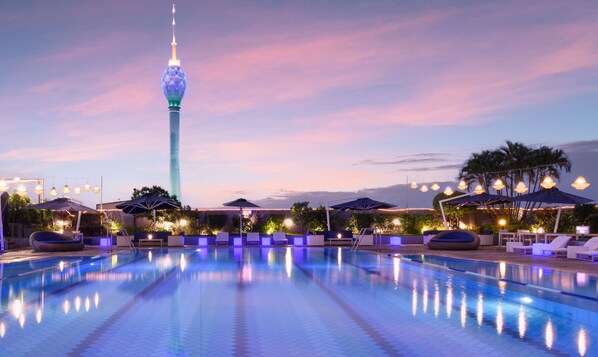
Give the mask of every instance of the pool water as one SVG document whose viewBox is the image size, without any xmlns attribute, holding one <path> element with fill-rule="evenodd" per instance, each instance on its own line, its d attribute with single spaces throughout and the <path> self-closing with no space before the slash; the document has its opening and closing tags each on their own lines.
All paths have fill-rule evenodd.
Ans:
<svg viewBox="0 0 598 357">
<path fill-rule="evenodd" d="M 86 355 L 111 356 L 300 356 L 311 355 L 334 356 L 428 356 L 555 355 L 598 356 L 598 323 L 597 302 L 589 297 L 561 294 L 514 282 L 494 279 L 392 257 L 350 251 L 343 248 L 207 248 L 202 250 L 155 249 L 106 257 L 53 260 L 31 263 L 28 270 L 22 263 L 0 265 L 0 354 L 13 356 Z"/>
</svg>

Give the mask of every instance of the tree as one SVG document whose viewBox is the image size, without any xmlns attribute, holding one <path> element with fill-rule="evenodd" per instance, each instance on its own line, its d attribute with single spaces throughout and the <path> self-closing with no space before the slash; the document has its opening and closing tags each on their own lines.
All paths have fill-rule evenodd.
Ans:
<svg viewBox="0 0 598 357">
<path fill-rule="evenodd" d="M 480 153 L 473 153 L 460 170 L 459 179 L 464 180 L 469 187 L 476 181 L 488 192 L 492 185 L 493 181 L 500 177 L 506 187 L 496 193 L 511 196 L 517 195 L 515 189 L 520 180 L 524 182 L 531 192 L 535 192 L 540 188 L 540 184 L 546 175 L 550 175 L 558 179 L 562 170 L 570 173 L 571 163 L 566 154 L 562 150 L 543 146 L 537 148 L 529 147 L 523 144 L 507 141 L 506 145 L 494 150 L 485 150 Z M 529 214 L 542 204 L 528 202 L 524 203 L 517 202 L 511 204 L 494 207 L 490 211 L 497 216 L 508 217 L 510 221 L 520 220 L 524 221 L 529 219 Z"/>
<path fill-rule="evenodd" d="M 312 216 L 313 211 L 311 207 L 309 207 L 309 201 L 304 201 L 302 202 L 294 202 L 290 209 L 292 218 L 294 223 L 298 228 L 300 232 L 305 232 L 308 228 L 313 215 Z"/>
<path fill-rule="evenodd" d="M 161 197 L 170 198 L 176 201 L 180 206 L 181 204 L 176 195 L 172 195 L 166 190 L 159 186 L 155 185 L 150 188 L 150 187 L 145 186 L 138 190 L 138 189 L 134 188 L 130 199 L 135 199 L 143 196 L 147 194 L 150 194 Z"/>
<path fill-rule="evenodd" d="M 466 206 L 462 207 L 457 207 L 446 203 L 442 205 L 448 225 L 452 228 L 455 229 L 459 228 L 459 222 L 468 214 L 472 213 L 476 211 L 476 207 L 470 207 Z M 440 201 L 445 199 L 459 197 L 465 195 L 466 193 L 457 191 L 452 194 L 454 195 L 449 196 L 442 192 L 437 194 L 433 199 L 433 206 L 437 214 L 441 216 L 440 205 Z"/>
</svg>

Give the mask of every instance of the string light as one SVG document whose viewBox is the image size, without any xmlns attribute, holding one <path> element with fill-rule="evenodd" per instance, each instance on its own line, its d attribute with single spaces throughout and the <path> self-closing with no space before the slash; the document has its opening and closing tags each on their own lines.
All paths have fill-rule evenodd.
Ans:
<svg viewBox="0 0 598 357">
<path fill-rule="evenodd" d="M 475 188 L 474 189 L 474 193 L 479 195 L 480 194 L 484 193 L 485 191 L 481 184 L 477 184 Z"/>
<path fill-rule="evenodd" d="M 499 191 L 505 188 L 505 184 L 503 182 L 499 177 L 494 183 L 493 185 L 492 185 L 495 190 Z"/>
<path fill-rule="evenodd" d="M 63 193 L 66 194 L 70 193 L 70 189 L 68 185 L 69 184 L 65 184 L 65 185 L 62 190 Z"/>
<path fill-rule="evenodd" d="M 55 187 L 53 186 L 50 191 L 49 194 L 54 197 L 55 196 L 59 195 L 58 194 L 58 193 Z"/>
<path fill-rule="evenodd" d="M 427 184 L 426 186 L 425 184 L 421 186 L 420 191 L 425 193 L 426 191 L 427 193 L 428 189 Z"/>
<path fill-rule="evenodd" d="M 440 189 L 440 187 L 437 183 L 433 183 L 431 187 L 432 190 L 436 191 Z"/>
<path fill-rule="evenodd" d="M 575 181 L 575 182 L 571 184 L 571 186 L 578 190 L 583 190 L 590 186 L 590 185 L 583 176 L 579 176 Z"/>
<path fill-rule="evenodd" d="M 412 189 L 416 189 L 418 186 L 418 184 L 414 181 L 413 181 L 410 186 Z"/>
<path fill-rule="evenodd" d="M 544 179 L 542 183 L 540 184 L 543 188 L 548 189 L 549 189 L 555 186 L 556 184 L 550 175 L 547 175 Z"/>
<path fill-rule="evenodd" d="M 444 194 L 448 196 L 451 196 L 454 192 L 450 186 L 447 186 L 445 190 L 444 189 Z"/>
<path fill-rule="evenodd" d="M 468 186 L 464 180 L 460 180 L 460 181 L 457 187 L 460 190 L 465 190 Z"/>
<path fill-rule="evenodd" d="M 528 188 L 523 181 L 519 181 L 515 188 L 515 191 L 521 194 L 522 194 L 528 191 Z"/>
</svg>

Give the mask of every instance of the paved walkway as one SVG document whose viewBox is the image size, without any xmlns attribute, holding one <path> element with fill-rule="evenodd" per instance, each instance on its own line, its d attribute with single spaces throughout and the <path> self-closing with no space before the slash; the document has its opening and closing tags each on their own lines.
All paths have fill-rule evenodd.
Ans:
<svg viewBox="0 0 598 357">
<path fill-rule="evenodd" d="M 360 250 L 384 254 L 418 255 L 422 254 L 472 260 L 496 262 L 504 262 L 517 265 L 534 266 L 571 272 L 579 272 L 598 277 L 598 262 L 585 261 L 558 257 L 548 257 L 525 255 L 513 253 L 506 253 L 504 247 L 494 246 L 482 246 L 478 250 L 458 251 L 451 251 L 431 250 L 420 244 L 393 246 L 377 246 L 361 247 Z M 0 255 L 0 263 L 7 263 L 40 259 L 62 256 L 101 256 L 129 252 L 128 248 L 113 247 L 109 249 L 92 246 L 86 246 L 83 251 L 73 252 L 35 252 L 30 249 L 9 250 Z M 246 248 L 256 248 L 254 245 Z M 217 247 L 219 249 L 229 247 Z"/>
</svg>

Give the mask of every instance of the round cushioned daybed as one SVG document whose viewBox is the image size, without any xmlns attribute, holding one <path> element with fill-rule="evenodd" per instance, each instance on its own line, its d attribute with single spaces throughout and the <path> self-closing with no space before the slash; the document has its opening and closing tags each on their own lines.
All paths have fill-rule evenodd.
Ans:
<svg viewBox="0 0 598 357">
<path fill-rule="evenodd" d="M 453 230 L 451 231 L 442 231 L 434 236 L 428 243 L 428 248 L 435 250 L 474 250 L 478 248 L 480 244 L 480 239 L 478 235 L 472 231 L 460 230 Z"/>
<path fill-rule="evenodd" d="M 48 252 L 79 251 L 84 249 L 84 243 L 80 240 L 74 240 L 71 238 L 55 232 L 38 231 L 31 234 L 29 241 L 30 245 L 34 251 Z"/>
</svg>

